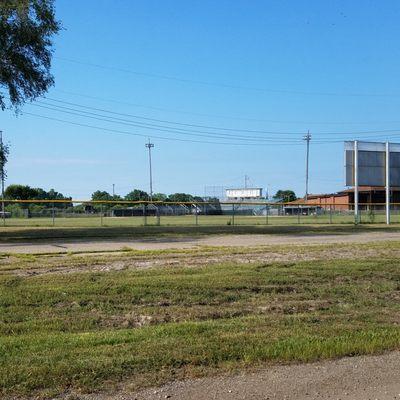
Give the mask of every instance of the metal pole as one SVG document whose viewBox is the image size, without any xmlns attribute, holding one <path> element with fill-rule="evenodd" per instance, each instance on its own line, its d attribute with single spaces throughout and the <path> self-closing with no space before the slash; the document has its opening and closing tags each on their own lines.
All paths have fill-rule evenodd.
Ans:
<svg viewBox="0 0 400 400">
<path fill-rule="evenodd" d="M 54 209 L 55 205 L 53 201 L 52 206 L 52 224 L 54 228 L 55 225 L 55 207 Z"/>
<path fill-rule="evenodd" d="M 246 190 L 248 186 L 248 182 L 249 178 L 246 174 L 245 177 L 245 186 Z"/>
<path fill-rule="evenodd" d="M 146 208 L 146 206 L 144 203 L 142 207 L 143 209 L 143 214 L 144 222 L 144 226 L 148 225 L 147 224 Z"/>
<path fill-rule="evenodd" d="M 101 204 L 100 209 L 101 226 L 103 226 L 103 204 Z"/>
<path fill-rule="evenodd" d="M 234 226 L 235 222 L 235 211 L 234 204 L 232 204 L 232 226 Z"/>
<path fill-rule="evenodd" d="M 198 206 L 196 203 L 195 208 L 195 223 L 197 227 L 198 225 Z"/>
<path fill-rule="evenodd" d="M 354 141 L 354 210 L 355 224 L 359 224 L 359 197 L 358 176 L 358 141 Z"/>
<path fill-rule="evenodd" d="M 0 136 L 1 156 L 1 167 L 0 165 L 1 171 L 1 185 L 2 205 L 2 212 L 3 226 L 5 226 L 5 211 L 4 192 L 4 185 L 5 181 L 4 172 L 5 174 L 4 168 L 5 168 L 3 160 L 4 160 L 4 156 L 3 137 L 3 133 L 4 132 L 0 131 Z"/>
<path fill-rule="evenodd" d="M 268 225 L 268 218 L 269 208 L 267 203 L 266 208 L 266 225 Z"/>
<path fill-rule="evenodd" d="M 386 224 L 389 225 L 390 223 L 390 146 L 389 142 L 386 142 Z"/>
<path fill-rule="evenodd" d="M 152 179 L 152 165 L 151 152 L 151 148 L 154 148 L 154 144 L 150 142 L 150 138 L 149 141 L 149 142 L 145 144 L 145 147 L 148 148 L 149 156 L 149 165 L 150 183 L 150 201 L 152 201 L 153 194 Z"/>
<path fill-rule="evenodd" d="M 115 185 L 113 182 L 112 187 L 112 194 L 114 198 L 115 195 Z"/>
<path fill-rule="evenodd" d="M 310 135 L 309 130 L 306 135 L 302 138 L 306 141 L 306 184 L 305 199 L 307 202 L 308 196 L 308 190 L 309 172 L 309 146 L 311 138 L 311 133 Z"/>
</svg>

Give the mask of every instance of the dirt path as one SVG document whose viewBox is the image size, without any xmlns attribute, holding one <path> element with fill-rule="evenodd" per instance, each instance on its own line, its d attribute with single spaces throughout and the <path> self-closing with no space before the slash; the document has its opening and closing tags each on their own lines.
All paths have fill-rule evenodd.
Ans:
<svg viewBox="0 0 400 400">
<path fill-rule="evenodd" d="M 276 366 L 260 371 L 232 376 L 215 377 L 171 383 L 160 388 L 147 389 L 138 393 L 131 394 L 124 392 L 109 394 L 100 394 L 78 397 L 87 400 L 148 400 L 153 399 L 190 400 L 194 399 L 211 400 L 252 400 L 265 399 L 325 400 L 329 399 L 376 400 L 400 399 L 400 352 L 393 352 L 379 356 L 364 356 L 302 365 Z"/>
<path fill-rule="evenodd" d="M 400 233 L 394 232 L 362 232 L 358 233 L 334 234 L 293 234 L 289 235 L 267 234 L 218 235 L 212 236 L 194 237 L 158 238 L 146 238 L 141 240 L 135 239 L 106 239 L 102 240 L 94 239 L 77 240 L 67 239 L 43 240 L 36 242 L 0 243 L 0 252 L 9 253 L 25 253 L 29 254 L 36 253 L 69 252 L 116 251 L 125 248 L 140 250 L 177 249 L 193 248 L 197 246 L 252 246 L 286 244 L 315 244 L 338 243 L 364 243 L 380 241 L 400 240 Z"/>
<path fill-rule="evenodd" d="M 47 274 L 64 274 L 80 272 L 107 272 L 111 271 L 144 269 L 158 267 L 168 268 L 184 266 L 190 268 L 224 263 L 237 264 L 287 262 L 351 259 L 368 259 L 393 258 L 400 259 L 400 246 L 387 246 L 385 241 L 382 246 L 358 244 L 314 245 L 298 245 L 295 249 L 290 246 L 272 246 L 222 247 L 209 247 L 190 249 L 177 249 L 165 250 L 161 253 L 137 253 L 129 251 L 90 253 L 77 253 L 72 255 L 51 253 L 44 256 L 18 255 L 11 254 L 6 257 L 0 258 L 0 274 L 10 275 L 27 276 Z"/>
</svg>

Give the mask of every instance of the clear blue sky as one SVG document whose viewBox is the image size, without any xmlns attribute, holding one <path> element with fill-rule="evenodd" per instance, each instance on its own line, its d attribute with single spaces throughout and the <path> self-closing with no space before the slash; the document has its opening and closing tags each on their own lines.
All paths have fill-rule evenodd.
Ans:
<svg viewBox="0 0 400 400">
<path fill-rule="evenodd" d="M 332 192 L 343 188 L 343 139 L 400 140 L 392 130 L 400 132 L 400 27 L 400 1 L 238 1 L 198 1 L 58 0 L 56 4 L 58 17 L 65 27 L 56 39 L 53 71 L 57 82 L 47 97 L 78 105 L 69 105 L 42 99 L 34 105 L 26 105 L 18 117 L 7 111 L 1 113 L 0 126 L 11 145 L 8 182 L 55 189 L 76 198 L 87 198 L 97 189 L 111 191 L 114 182 L 118 193 L 124 195 L 133 188 L 148 189 L 148 168 L 145 141 L 150 136 L 154 145 L 154 192 L 187 192 L 203 194 L 205 185 L 241 186 L 246 173 L 254 186 L 269 187 L 270 192 L 291 187 L 299 195 L 304 195 L 305 144 L 299 139 L 309 129 L 313 136 L 310 157 L 310 192 Z M 204 125 L 242 131 L 217 130 L 156 122 L 124 115 L 106 114 L 125 120 L 123 124 L 96 120 L 83 116 L 43 108 L 49 104 L 92 112 L 104 116 L 106 112 L 80 108 L 85 106 L 136 116 L 194 125 Z M 119 134 L 32 116 L 28 113 L 145 136 Z M 145 122 L 170 127 L 173 133 L 131 125 Z M 246 143 L 242 145 L 232 145 L 164 140 L 160 137 L 202 141 Z M 252 139 L 241 140 L 247 136 L 269 139 L 263 144 L 250 145 Z M 241 139 L 226 136 L 227 140 L 211 136 L 212 134 L 239 135 Z M 276 133 L 250 133 L 245 130 L 267 131 Z M 374 134 L 361 134 L 366 131 L 384 131 Z M 208 132 L 204 136 L 196 136 L 196 131 Z M 184 129 L 184 134 L 177 134 L 175 128 Z"/>
</svg>

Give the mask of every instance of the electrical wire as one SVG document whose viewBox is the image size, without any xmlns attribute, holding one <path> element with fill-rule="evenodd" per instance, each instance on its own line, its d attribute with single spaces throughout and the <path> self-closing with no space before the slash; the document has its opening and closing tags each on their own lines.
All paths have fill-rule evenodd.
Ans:
<svg viewBox="0 0 400 400">
<path fill-rule="evenodd" d="M 118 104 L 158 111 L 188 115 L 193 115 L 203 117 L 219 118 L 219 119 L 255 122 L 261 122 L 279 124 L 289 124 L 324 125 L 363 125 L 392 124 L 394 123 L 399 124 L 400 120 L 384 121 L 335 121 L 320 121 L 288 120 L 282 120 L 266 119 L 224 115 L 196 112 L 186 111 L 168 108 L 152 106 L 112 99 L 95 96 L 58 89 L 53 89 L 51 90 L 69 95 L 85 98 L 93 100 Z"/>
<path fill-rule="evenodd" d="M 287 143 L 277 142 L 269 144 L 263 143 L 247 143 L 225 142 L 207 141 L 201 140 L 183 139 L 179 138 L 167 137 L 156 135 L 151 135 L 152 139 L 153 138 L 169 141 L 174 141 L 194 143 L 214 144 L 219 145 L 249 146 L 272 146 L 276 145 L 295 146 L 302 146 L 302 143 Z M 134 136 L 147 138 L 150 136 L 147 135 L 119 130 L 80 123 L 79 122 L 69 121 L 44 115 L 37 114 L 24 111 L 24 114 L 44 119 L 65 123 L 72 125 L 84 127 L 98 130 L 102 131 L 106 133 L 124 135 Z"/>
<path fill-rule="evenodd" d="M 259 133 L 277 135 L 294 135 L 299 136 L 304 134 L 304 132 L 285 132 L 279 131 L 257 130 L 243 129 L 220 127 L 205 125 L 183 123 L 174 121 L 151 118 L 133 114 L 116 112 L 110 110 L 102 109 L 65 101 L 46 97 L 47 100 L 63 104 L 72 105 L 76 107 L 103 112 L 116 115 L 129 117 L 137 119 L 141 119 L 169 124 L 173 125 L 174 124 L 182 126 L 201 128 L 234 132 L 251 133 Z M 316 132 L 321 138 L 324 135 L 340 135 L 344 136 L 359 135 L 374 135 L 378 133 L 387 133 L 400 132 L 400 129 L 385 129 L 381 130 L 375 130 L 343 132 Z M 146 123 L 150 126 L 155 127 L 170 128 L 172 127 L 156 125 Z M 197 131 L 189 130 L 192 132 L 205 133 L 212 134 L 212 132 Z M 46 104 L 46 103 L 38 101 L 42 104 Z M 61 105 L 57 107 L 63 108 Z M 141 121 L 136 123 L 142 123 Z M 127 120 L 120 120 L 123 121 Z"/>
<path fill-rule="evenodd" d="M 57 108 L 44 106 L 39 104 L 29 104 L 33 106 L 80 117 L 93 119 L 104 122 L 121 124 L 136 127 L 181 135 L 187 136 L 203 137 L 213 139 L 225 139 L 223 140 L 231 139 L 249 143 L 255 145 L 264 143 L 277 143 L 281 144 L 300 143 L 303 139 L 273 138 L 260 137 L 238 136 L 240 135 L 217 134 L 208 132 L 204 133 L 194 133 L 193 131 L 177 130 L 179 128 L 171 129 L 167 129 L 135 123 L 126 122 L 122 121 L 118 118 L 105 116 L 85 111 L 77 110 L 61 106 L 55 106 L 57 107 L 61 107 L 61 109 Z M 344 139 L 319 137 L 313 140 L 313 144 L 332 143 L 342 142 Z M 358 136 L 358 139 L 372 139 L 368 136 Z M 390 130 L 390 132 L 398 132 L 398 130 Z M 392 138 L 399 137 L 392 134 Z M 382 135 L 375 135 L 375 137 L 381 137 Z"/>
<path fill-rule="evenodd" d="M 257 130 L 242 129 L 232 128 L 220 127 L 205 125 L 184 123 L 173 121 L 146 117 L 132 114 L 116 112 L 104 109 L 87 106 L 76 103 L 68 102 L 48 97 L 45 99 L 55 102 L 74 106 L 97 111 L 104 112 L 116 115 L 125 116 L 138 119 L 142 119 L 150 121 L 190 127 L 210 129 L 215 130 L 219 130 L 235 132 L 257 133 L 280 134 L 301 135 L 305 132 L 291 132 L 291 133 L 275 131 Z"/>
<path fill-rule="evenodd" d="M 285 94 L 313 96 L 324 96 L 347 97 L 399 97 L 399 94 L 364 93 L 346 93 L 324 92 L 314 92 L 290 90 L 274 89 L 251 87 L 229 84 L 182 78 L 168 75 L 150 73 L 122 68 L 111 66 L 107 66 L 95 63 L 76 60 L 57 56 L 53 58 L 63 61 L 80 65 L 83 65 L 106 70 L 116 71 L 146 77 L 192 84 L 211 86 L 233 89 L 253 91 L 280 94 Z"/>
<path fill-rule="evenodd" d="M 45 106 L 41 104 L 32 104 L 29 105 L 32 106 L 68 114 L 97 120 L 105 122 L 114 123 L 141 128 L 154 131 L 154 130 L 182 135 L 195 136 L 217 139 L 232 139 L 244 141 L 272 142 L 276 142 L 277 138 L 256 137 L 232 135 L 199 131 L 188 131 L 177 128 L 173 129 L 168 129 L 168 127 L 159 126 L 151 124 L 146 124 L 126 122 L 126 120 L 122 120 L 118 118 L 105 116 L 89 112 L 82 112 L 82 111 L 65 107 L 57 108 Z M 297 142 L 302 140 L 300 139 L 296 139 L 280 138 L 279 142 Z"/>
</svg>

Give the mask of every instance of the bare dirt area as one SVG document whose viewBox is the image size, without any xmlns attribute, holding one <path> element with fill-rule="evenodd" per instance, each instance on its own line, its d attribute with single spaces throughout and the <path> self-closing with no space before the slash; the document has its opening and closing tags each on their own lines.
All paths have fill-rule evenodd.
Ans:
<svg viewBox="0 0 400 400">
<path fill-rule="evenodd" d="M 375 244 L 359 243 L 341 243 L 320 245 L 316 244 L 298 244 L 294 247 L 287 245 L 249 246 L 199 246 L 187 249 L 145 250 L 129 250 L 109 252 L 78 253 L 74 254 L 64 253 L 49 253 L 45 255 L 21 254 L 10 253 L 0 259 L 0 274 L 11 274 L 21 276 L 28 276 L 48 274 L 65 274 L 83 272 L 102 272 L 153 268 L 158 267 L 169 268 L 186 266 L 184 267 L 189 268 L 228 263 L 233 265 L 238 264 L 260 263 L 268 264 L 277 262 L 284 263 L 291 263 L 301 261 L 311 261 L 333 259 L 365 259 L 400 258 L 400 247 L 396 242 L 388 241 Z"/>
<path fill-rule="evenodd" d="M 371 232 L 363 232 L 340 234 L 248 234 L 235 235 L 233 234 L 192 237 L 188 236 L 180 237 L 147 237 L 143 239 L 130 239 L 126 238 L 120 239 L 49 239 L 37 241 L 5 242 L 0 244 L 0 253 L 23 253 L 28 254 L 72 252 L 116 251 L 128 248 L 135 250 L 191 249 L 200 246 L 228 246 L 232 247 L 245 246 L 290 245 L 321 244 L 348 243 L 368 243 L 380 241 L 389 241 L 400 240 L 400 233 L 387 231 L 378 232 L 374 231 Z"/>
<path fill-rule="evenodd" d="M 326 400 L 330 399 L 373 400 L 377 399 L 381 400 L 400 399 L 400 352 L 393 352 L 383 355 L 354 357 L 308 364 L 276 366 L 250 373 L 242 373 L 238 375 L 222 376 L 175 382 L 162 387 L 149 389 L 136 393 L 130 393 L 122 388 L 118 393 L 76 396 L 83 400 L 127 400 L 174 399 L 187 400 L 191 399 L 214 400 L 244 400 L 267 399 Z"/>
</svg>

